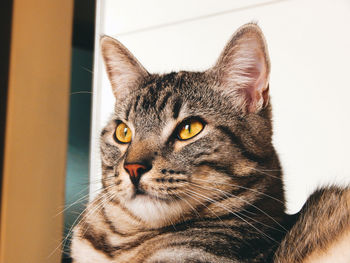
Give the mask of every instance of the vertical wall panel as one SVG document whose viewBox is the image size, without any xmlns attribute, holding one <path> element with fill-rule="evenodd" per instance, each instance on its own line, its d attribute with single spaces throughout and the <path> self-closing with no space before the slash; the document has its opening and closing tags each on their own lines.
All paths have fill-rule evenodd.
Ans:
<svg viewBox="0 0 350 263">
<path fill-rule="evenodd" d="M 56 215 L 64 203 L 64 186 L 66 155 L 68 115 L 69 89 L 71 51 L 71 37 L 73 1 L 18 0 L 14 1 L 9 86 L 7 114 L 1 222 L 1 240 L 0 261 L 4 263 L 31 263 L 60 262 L 60 249 L 48 257 L 60 244 L 63 224 L 62 215 Z"/>
</svg>

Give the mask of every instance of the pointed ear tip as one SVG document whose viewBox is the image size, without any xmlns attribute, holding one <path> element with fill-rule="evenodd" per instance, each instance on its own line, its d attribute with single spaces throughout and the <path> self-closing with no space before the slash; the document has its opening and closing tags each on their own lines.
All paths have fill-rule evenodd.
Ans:
<svg viewBox="0 0 350 263">
<path fill-rule="evenodd" d="M 100 42 L 103 42 L 111 38 L 110 36 L 106 35 L 101 35 L 100 38 Z"/>
<path fill-rule="evenodd" d="M 102 35 L 100 38 L 100 43 L 101 47 L 108 45 L 111 45 L 112 43 L 112 45 L 118 42 L 117 40 L 110 36 L 106 35 Z"/>
<path fill-rule="evenodd" d="M 257 31 L 261 31 L 260 32 L 262 31 L 260 27 L 256 21 L 251 21 L 253 22 L 249 22 L 243 25 L 239 28 L 239 32 L 242 29 Z"/>
<path fill-rule="evenodd" d="M 250 22 L 243 25 L 237 29 L 234 35 L 238 35 L 242 36 L 247 34 L 251 34 L 255 35 L 264 40 L 265 40 L 265 38 L 262 30 L 259 25 L 255 22 Z"/>
</svg>

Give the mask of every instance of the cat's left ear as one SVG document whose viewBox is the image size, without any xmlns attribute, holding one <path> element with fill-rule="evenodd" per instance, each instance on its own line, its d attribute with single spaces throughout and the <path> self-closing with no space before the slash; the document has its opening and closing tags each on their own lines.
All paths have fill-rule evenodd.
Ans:
<svg viewBox="0 0 350 263">
<path fill-rule="evenodd" d="M 245 113 L 255 113 L 259 111 L 268 104 L 269 96 L 268 92 L 269 86 L 270 63 L 265 39 L 261 30 L 255 23 L 249 23 L 238 29 L 226 46 L 220 56 L 216 64 L 209 72 L 215 74 L 219 82 L 219 89 L 225 94 L 232 98 L 234 104 Z"/>
<path fill-rule="evenodd" d="M 141 64 L 131 53 L 131 52 L 118 41 L 108 36 L 103 36 L 100 41 L 101 45 L 101 49 L 105 64 L 107 73 L 112 86 L 113 94 L 114 92 L 115 97 L 122 97 L 130 92 L 130 89 L 134 88 L 136 83 L 150 74 L 146 70 Z"/>
</svg>

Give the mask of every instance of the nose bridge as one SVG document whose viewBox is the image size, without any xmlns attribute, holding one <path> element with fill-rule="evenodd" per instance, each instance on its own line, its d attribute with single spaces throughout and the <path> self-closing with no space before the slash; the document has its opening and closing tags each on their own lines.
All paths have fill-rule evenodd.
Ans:
<svg viewBox="0 0 350 263">
<path fill-rule="evenodd" d="M 142 175 L 152 169 L 152 162 L 154 157 L 154 153 L 155 145 L 152 141 L 140 141 L 135 140 L 131 144 L 128 149 L 125 160 L 124 164 L 124 168 L 128 173 L 131 181 L 137 189 L 139 184 L 140 178 Z"/>
<path fill-rule="evenodd" d="M 130 164 L 135 163 L 141 164 L 145 162 L 151 162 L 154 157 L 156 150 L 157 152 L 157 147 L 155 142 L 153 140 L 149 139 L 148 140 L 144 140 L 134 141 L 130 145 L 126 155 L 125 162 L 126 163 Z"/>
</svg>

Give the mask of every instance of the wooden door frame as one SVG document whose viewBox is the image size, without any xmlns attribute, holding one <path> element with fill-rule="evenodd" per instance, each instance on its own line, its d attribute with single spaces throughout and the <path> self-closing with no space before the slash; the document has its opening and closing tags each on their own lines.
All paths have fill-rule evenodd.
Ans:
<svg viewBox="0 0 350 263">
<path fill-rule="evenodd" d="M 11 38 L 12 12 L 13 0 L 4 0 L 1 8 L 0 9 L 0 35 L 2 36 L 0 39 L 0 202 L 1 200 L 2 178 L 4 151 L 4 146 L 6 114 L 7 96 L 8 87 L 9 67 L 10 42 Z M 0 207 L 0 215 L 1 213 L 1 205 Z"/>
<path fill-rule="evenodd" d="M 11 45 L 6 115 L 5 140 L 3 167 L 1 210 L 0 262 L 23 263 L 60 262 L 60 244 L 62 236 L 63 214 L 56 215 L 64 205 L 64 196 L 68 119 L 68 112 L 70 81 L 71 43 L 73 12 L 73 0 L 64 1 L 54 0 L 13 0 L 11 35 Z"/>
</svg>

